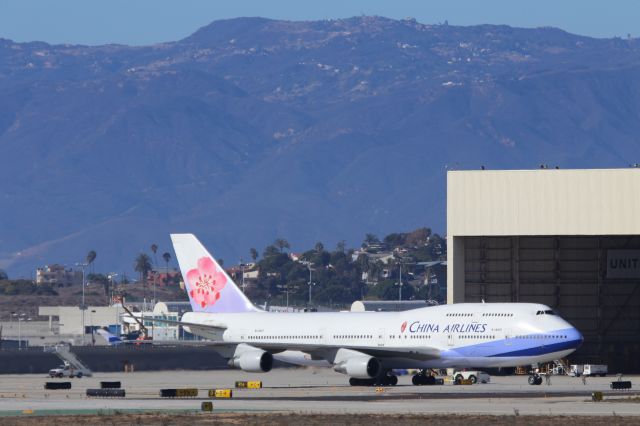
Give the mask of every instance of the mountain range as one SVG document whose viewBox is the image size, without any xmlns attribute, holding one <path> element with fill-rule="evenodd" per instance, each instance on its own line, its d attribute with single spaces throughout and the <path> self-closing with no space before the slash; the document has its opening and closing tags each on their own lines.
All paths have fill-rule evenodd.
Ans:
<svg viewBox="0 0 640 426">
<path fill-rule="evenodd" d="M 290 241 L 293 251 L 311 248 L 317 240 L 330 247 L 342 239 L 351 247 L 359 246 L 366 232 L 381 235 L 426 226 L 445 234 L 446 172 L 451 169 L 563 167 L 624 167 L 640 162 L 640 41 L 630 38 L 597 39 L 570 34 L 554 27 L 527 29 L 490 25 L 461 27 L 364 16 L 350 19 L 296 22 L 249 18 L 216 21 L 182 40 L 142 47 L 54 45 L 41 42 L 19 43 L 0 38 L 0 266 L 12 276 L 29 276 L 38 265 L 81 262 L 89 250 L 97 251 L 96 269 L 130 273 L 135 256 L 157 242 L 160 253 L 170 250 L 169 232 L 194 232 L 219 257 L 231 264 L 281 237 Z"/>
</svg>

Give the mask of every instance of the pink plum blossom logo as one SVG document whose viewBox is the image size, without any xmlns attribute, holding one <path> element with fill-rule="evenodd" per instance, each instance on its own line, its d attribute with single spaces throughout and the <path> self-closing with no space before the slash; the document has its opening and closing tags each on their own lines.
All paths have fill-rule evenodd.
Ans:
<svg viewBox="0 0 640 426">
<path fill-rule="evenodd" d="M 217 269 L 216 264 L 208 257 L 203 257 L 198 260 L 196 269 L 192 269 L 188 271 L 187 276 L 188 288 L 191 299 L 198 304 L 204 309 L 208 306 L 213 306 L 220 298 L 220 293 L 225 286 L 227 281 L 226 277 L 222 271 Z"/>
<path fill-rule="evenodd" d="M 405 333 L 404 332 L 407 326 L 407 321 L 404 321 L 401 326 L 401 333 Z"/>
</svg>

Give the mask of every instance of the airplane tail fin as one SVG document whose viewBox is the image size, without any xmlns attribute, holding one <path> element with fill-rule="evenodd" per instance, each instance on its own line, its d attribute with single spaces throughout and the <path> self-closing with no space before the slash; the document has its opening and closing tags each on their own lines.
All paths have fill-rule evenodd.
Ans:
<svg viewBox="0 0 640 426">
<path fill-rule="evenodd" d="M 102 329 L 97 329 L 96 332 L 102 337 L 106 340 L 109 345 L 115 345 L 121 343 L 122 343 L 122 339 L 112 334 L 106 330 Z"/>
<path fill-rule="evenodd" d="M 171 234 L 172 241 L 185 284 L 192 308 L 194 312 L 222 313 L 251 312 L 259 311 L 249 300 L 195 236 L 191 234 Z"/>
</svg>

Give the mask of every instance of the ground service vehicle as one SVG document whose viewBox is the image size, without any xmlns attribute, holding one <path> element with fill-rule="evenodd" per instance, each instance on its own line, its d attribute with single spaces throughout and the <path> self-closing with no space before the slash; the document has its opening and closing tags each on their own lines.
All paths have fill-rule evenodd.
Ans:
<svg viewBox="0 0 640 426">
<path fill-rule="evenodd" d="M 585 365 L 579 364 L 577 365 L 571 365 L 571 369 L 569 375 L 573 376 L 578 377 L 582 375 L 587 376 L 598 376 L 605 377 L 608 372 L 608 365 L 584 364 Z"/>
<path fill-rule="evenodd" d="M 481 383 L 490 383 L 490 375 L 483 371 L 456 371 L 453 376 L 456 381 L 460 379 L 466 380 L 470 380 L 472 384 Z"/>
<path fill-rule="evenodd" d="M 65 362 L 65 363 L 57 368 L 51 369 L 49 371 L 49 375 L 51 378 L 58 377 L 56 378 L 68 377 L 72 378 L 74 377 L 81 378 L 85 375 L 84 371 L 77 369 L 73 368 L 69 363 Z"/>
</svg>

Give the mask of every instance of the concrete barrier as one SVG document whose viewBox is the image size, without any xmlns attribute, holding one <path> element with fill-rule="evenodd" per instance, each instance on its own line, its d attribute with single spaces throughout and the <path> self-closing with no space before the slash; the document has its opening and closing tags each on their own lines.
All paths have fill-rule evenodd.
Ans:
<svg viewBox="0 0 640 426">
<path fill-rule="evenodd" d="M 167 398 L 175 398 L 198 397 L 198 389 L 194 388 L 186 388 L 182 389 L 160 389 L 160 397 Z"/>
<path fill-rule="evenodd" d="M 86 397 L 114 397 L 123 398 L 126 396 L 126 392 L 124 389 L 108 388 L 104 388 L 100 389 L 86 389 Z"/>
<path fill-rule="evenodd" d="M 54 390 L 67 389 L 71 389 L 71 382 L 46 382 L 44 386 L 45 389 Z"/>
<path fill-rule="evenodd" d="M 631 381 L 615 381 L 610 383 L 610 388 L 613 389 L 631 389 L 632 385 Z"/>
</svg>

